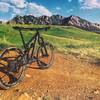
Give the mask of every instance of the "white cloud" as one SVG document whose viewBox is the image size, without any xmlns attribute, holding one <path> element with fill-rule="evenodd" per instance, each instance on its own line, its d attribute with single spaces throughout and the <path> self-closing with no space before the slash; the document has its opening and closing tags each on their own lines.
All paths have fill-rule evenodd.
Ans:
<svg viewBox="0 0 100 100">
<path fill-rule="evenodd" d="M 11 0 L 11 3 L 14 5 L 18 8 L 22 8 L 26 7 L 26 1 L 24 0 Z"/>
<path fill-rule="evenodd" d="M 11 4 L 11 5 L 16 7 L 19 8 L 24 8 L 26 5 L 26 0 L 2 0 L 0 1 L 5 2 Z"/>
<path fill-rule="evenodd" d="M 13 12 L 16 14 L 20 14 L 22 12 L 21 9 L 20 9 L 13 7 Z"/>
<path fill-rule="evenodd" d="M 68 2 L 72 2 L 72 0 L 68 0 Z"/>
<path fill-rule="evenodd" d="M 52 14 L 47 8 L 41 5 L 39 5 L 35 3 L 28 3 L 27 8 L 28 14 L 33 14 L 31 15 L 39 16 L 44 15 L 51 16 Z"/>
<path fill-rule="evenodd" d="M 10 4 L 9 6 L 9 4 L 4 2 L 0 2 L 0 10 L 1 12 L 5 12 L 5 13 L 9 11 Z"/>
<path fill-rule="evenodd" d="M 61 10 L 61 8 L 60 7 L 56 7 L 56 10 Z"/>
<path fill-rule="evenodd" d="M 82 5 L 81 9 L 100 9 L 100 0 L 83 0 L 82 4 L 80 5 Z"/>
<path fill-rule="evenodd" d="M 29 3 L 25 1 L 27 0 L 0 0 L 0 11 L 1 11 L 5 13 L 11 11 L 9 10 L 11 7 L 12 11 L 12 15 L 11 16 L 15 15 L 20 14 L 20 15 L 31 14 L 35 16 L 39 16 L 44 15 L 51 16 L 52 14 L 47 8 L 41 5 L 39 5 L 35 3 Z"/>
<path fill-rule="evenodd" d="M 79 3 L 81 3 L 85 0 L 79 0 Z"/>
<path fill-rule="evenodd" d="M 69 9 L 68 11 L 67 9 L 67 13 L 69 13 L 73 11 L 73 9 Z"/>
</svg>

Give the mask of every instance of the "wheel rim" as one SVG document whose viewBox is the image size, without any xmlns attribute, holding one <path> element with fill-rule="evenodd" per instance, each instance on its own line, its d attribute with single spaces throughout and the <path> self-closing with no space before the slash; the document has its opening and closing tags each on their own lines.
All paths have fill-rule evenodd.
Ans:
<svg viewBox="0 0 100 100">
<path fill-rule="evenodd" d="M 38 62 L 40 66 L 44 67 L 48 67 L 48 64 L 49 66 L 52 61 L 53 55 L 52 47 L 51 46 L 46 44 L 44 48 L 44 46 L 39 48 L 38 55 Z M 47 51 L 47 52 L 46 54 L 45 47 Z"/>
<path fill-rule="evenodd" d="M 16 84 L 16 83 L 19 79 L 23 71 L 23 68 L 17 64 L 18 60 L 19 60 L 19 56 L 20 56 L 18 52 L 11 50 L 7 50 L 9 51 L 5 51 L 3 54 L 1 59 L 0 60 L 0 80 L 4 85 L 9 86 L 15 84 Z"/>
</svg>

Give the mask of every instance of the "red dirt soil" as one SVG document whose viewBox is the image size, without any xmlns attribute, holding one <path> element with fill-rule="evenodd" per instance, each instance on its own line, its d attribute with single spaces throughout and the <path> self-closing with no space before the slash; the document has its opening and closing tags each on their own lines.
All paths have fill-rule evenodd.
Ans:
<svg viewBox="0 0 100 100">
<path fill-rule="evenodd" d="M 60 53 L 56 53 L 54 62 L 53 66 L 52 66 L 48 69 L 43 70 L 37 69 L 37 65 L 38 64 L 34 63 L 27 69 L 25 73 L 25 77 L 23 81 L 18 85 L 8 90 L 0 90 L 0 100 L 39 100 L 100 100 L 100 65 L 90 64 L 86 62 L 80 60 L 70 55 L 65 55 Z"/>
</svg>

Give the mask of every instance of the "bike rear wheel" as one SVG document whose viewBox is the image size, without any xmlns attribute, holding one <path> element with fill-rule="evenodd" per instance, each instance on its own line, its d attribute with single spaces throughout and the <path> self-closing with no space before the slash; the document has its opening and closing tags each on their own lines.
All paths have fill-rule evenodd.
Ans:
<svg viewBox="0 0 100 100">
<path fill-rule="evenodd" d="M 40 69 L 46 69 L 50 67 L 53 63 L 54 59 L 54 47 L 49 43 L 45 43 L 39 47 L 37 53 L 37 63 Z"/>
<path fill-rule="evenodd" d="M 21 81 L 22 81 L 24 74 L 24 68 L 21 61 L 21 51 L 19 49 L 13 48 L 9 48 L 5 50 L 2 54 L 0 58 L 0 87 L 4 89 L 8 89 L 16 85 Z"/>
</svg>

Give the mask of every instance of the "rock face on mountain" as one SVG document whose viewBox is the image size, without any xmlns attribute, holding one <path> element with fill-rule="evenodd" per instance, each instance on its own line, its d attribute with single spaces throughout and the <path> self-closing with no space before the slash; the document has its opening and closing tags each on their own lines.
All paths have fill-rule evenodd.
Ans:
<svg viewBox="0 0 100 100">
<path fill-rule="evenodd" d="M 12 19 L 13 20 L 7 21 L 10 23 L 23 24 L 34 24 L 47 25 L 61 25 L 62 23 L 62 19 L 63 21 L 64 17 L 59 15 L 54 15 L 50 17 L 49 16 L 45 16 L 35 17 L 33 15 L 21 16 L 17 15 L 17 16 Z"/>
<path fill-rule="evenodd" d="M 63 25 L 67 26 L 66 25 L 70 26 L 74 26 L 79 28 L 91 31 L 99 32 L 100 30 L 100 24 L 92 23 L 88 21 L 77 16 L 69 16 L 71 17 L 64 18 L 62 22 L 62 26 Z"/>
<path fill-rule="evenodd" d="M 92 23 L 88 21 L 77 16 L 74 16 L 72 15 L 68 17 L 64 17 L 59 15 L 52 15 L 51 17 L 47 16 L 34 17 L 33 15 L 21 16 L 16 15 L 18 16 L 15 17 L 11 20 L 6 23 L 24 24 L 32 24 L 47 25 L 56 25 L 69 26 L 73 26 L 83 29 L 96 32 L 100 33 L 100 24 Z"/>
</svg>

